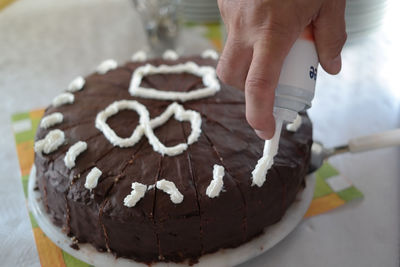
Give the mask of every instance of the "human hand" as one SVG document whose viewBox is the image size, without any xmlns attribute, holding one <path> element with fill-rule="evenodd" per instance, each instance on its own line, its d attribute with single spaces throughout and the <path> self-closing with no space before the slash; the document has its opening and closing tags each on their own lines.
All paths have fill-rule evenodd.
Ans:
<svg viewBox="0 0 400 267">
<path fill-rule="evenodd" d="M 275 92 L 283 63 L 292 46 L 307 25 L 311 24 L 313 31 L 316 47 L 320 63 L 324 70 L 331 74 L 337 74 L 341 68 L 341 51 L 346 39 L 344 15 L 345 5 L 345 0 L 255 0 L 251 1 L 239 0 L 218 0 L 219 8 L 228 33 L 225 46 L 217 67 L 217 74 L 222 81 L 237 88 L 245 91 L 246 105 L 246 119 L 260 138 L 269 139 L 273 136 L 275 129 L 275 121 L 273 115 L 273 111 Z"/>
</svg>

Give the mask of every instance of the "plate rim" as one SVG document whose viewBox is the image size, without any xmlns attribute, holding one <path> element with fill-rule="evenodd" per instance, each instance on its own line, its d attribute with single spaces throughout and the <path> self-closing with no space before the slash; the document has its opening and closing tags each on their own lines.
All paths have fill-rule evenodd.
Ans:
<svg viewBox="0 0 400 267">
<path fill-rule="evenodd" d="M 278 223 L 267 227 L 264 233 L 257 237 L 235 248 L 223 249 L 213 253 L 204 255 L 199 258 L 199 262 L 193 265 L 197 267 L 202 266 L 206 267 L 213 266 L 234 266 L 243 263 L 260 255 L 272 248 L 292 232 L 301 222 L 312 200 L 314 191 L 316 177 L 314 173 L 306 175 L 306 186 L 303 190 L 299 192 L 295 200 Z M 77 250 L 70 247 L 72 241 L 60 228 L 53 224 L 40 199 L 40 194 L 38 190 L 35 191 L 36 181 L 36 169 L 33 165 L 29 176 L 28 187 L 28 206 L 30 211 L 35 218 L 38 225 L 49 239 L 57 245 L 61 249 L 80 260 L 92 265 L 98 266 L 129 267 L 145 267 L 149 265 L 124 258 L 117 258 L 112 254 L 108 252 L 99 252 L 89 243 L 79 244 L 80 249 Z M 158 262 L 150 264 L 153 267 L 178 267 L 187 266 L 187 262 L 179 263 L 172 263 Z"/>
</svg>

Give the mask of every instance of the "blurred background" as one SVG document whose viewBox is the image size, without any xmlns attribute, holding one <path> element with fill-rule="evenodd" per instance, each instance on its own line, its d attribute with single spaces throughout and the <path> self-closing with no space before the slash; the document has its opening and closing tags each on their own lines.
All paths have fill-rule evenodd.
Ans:
<svg viewBox="0 0 400 267">
<path fill-rule="evenodd" d="M 46 107 L 54 96 L 62 92 L 73 78 L 93 72 L 96 66 L 105 59 L 112 58 L 121 64 L 129 60 L 134 51 L 143 50 L 152 56 L 160 55 L 165 49 L 175 49 L 180 55 L 197 54 L 210 47 L 221 52 L 226 33 L 220 19 L 216 0 L 70 0 L 66 1 L 44 0 L 0 0 L 0 148 L 0 194 L 2 201 L 0 208 L 0 255 L 7 255 L 0 266 L 40 266 L 25 205 L 13 134 L 12 113 Z M 346 14 L 348 41 L 343 51 L 343 68 L 341 74 L 334 76 L 327 75 L 320 67 L 315 99 L 309 112 L 314 124 L 314 137 L 329 147 L 345 143 L 350 138 L 400 127 L 400 90 L 399 86 L 400 38 L 398 27 L 400 23 L 400 0 L 347 0 Z M 291 235 L 265 255 L 248 262 L 244 266 L 350 266 L 399 266 L 399 224 L 400 152 L 396 147 L 357 155 L 345 155 L 332 159 L 332 164 L 364 193 L 365 197 L 362 201 L 350 204 L 333 212 L 310 219 Z"/>
</svg>

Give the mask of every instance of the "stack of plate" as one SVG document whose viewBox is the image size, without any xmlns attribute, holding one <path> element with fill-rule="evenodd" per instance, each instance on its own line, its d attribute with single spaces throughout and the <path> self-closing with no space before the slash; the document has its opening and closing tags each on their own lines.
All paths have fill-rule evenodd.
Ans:
<svg viewBox="0 0 400 267">
<path fill-rule="evenodd" d="M 220 22 L 220 15 L 217 3 L 217 0 L 181 0 L 182 10 L 182 14 L 185 21 L 192 22 L 204 23 L 211 22 Z"/>
<path fill-rule="evenodd" d="M 353 39 L 364 36 L 371 32 L 379 26 L 382 22 L 387 4 L 388 1 L 384 0 L 347 0 L 345 16 L 346 16 L 346 29 L 349 39 Z"/>
</svg>

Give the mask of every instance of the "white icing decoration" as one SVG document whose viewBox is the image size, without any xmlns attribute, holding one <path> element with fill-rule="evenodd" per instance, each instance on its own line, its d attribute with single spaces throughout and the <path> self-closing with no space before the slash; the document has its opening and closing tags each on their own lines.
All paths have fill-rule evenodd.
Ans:
<svg viewBox="0 0 400 267">
<path fill-rule="evenodd" d="M 271 140 L 266 140 L 264 146 L 263 156 L 259 159 L 252 173 L 252 186 L 257 185 L 259 188 L 263 185 L 266 179 L 266 175 L 268 171 L 272 166 L 274 162 L 273 158 L 274 158 L 278 151 L 279 145 L 280 136 L 282 125 L 282 121 L 276 119 L 276 127 L 274 135 Z"/>
<path fill-rule="evenodd" d="M 134 62 L 143 62 L 147 60 L 147 56 L 146 52 L 145 52 L 141 50 L 132 55 L 131 60 Z"/>
<path fill-rule="evenodd" d="M 96 126 L 114 146 L 125 147 L 130 147 L 135 145 L 141 138 L 145 134 L 153 148 L 157 152 L 163 155 L 173 156 L 182 153 L 191 144 L 197 141 L 201 133 L 201 117 L 198 112 L 191 110 L 186 110 L 180 105 L 174 102 L 175 103 L 170 104 L 164 112 L 151 120 L 149 118 L 149 113 L 145 106 L 134 100 L 121 100 L 113 103 L 104 110 L 99 113 L 96 118 Z M 174 118 L 179 121 L 190 121 L 191 125 L 191 133 L 188 137 L 187 143 L 181 143 L 171 147 L 166 147 L 154 134 L 153 130 L 168 121 L 168 119 L 174 114 Z M 120 112 L 118 111 L 128 109 L 136 111 L 139 115 L 139 124 L 135 129 L 130 137 L 124 138 L 119 137 L 109 126 L 106 122 L 108 118 Z"/>
<path fill-rule="evenodd" d="M 42 128 L 46 129 L 53 126 L 58 124 L 62 122 L 63 120 L 63 116 L 61 113 L 57 112 L 56 112 L 49 115 L 45 116 L 41 119 L 40 126 Z"/>
<path fill-rule="evenodd" d="M 155 66 L 148 64 L 137 68 L 132 75 L 129 91 L 132 96 L 154 99 L 165 100 L 178 100 L 182 102 L 197 99 L 208 97 L 213 95 L 220 90 L 220 84 L 216 75 L 215 68 L 208 66 L 200 66 L 193 62 L 188 62 L 175 65 L 163 65 Z M 169 91 L 163 91 L 152 88 L 139 87 L 144 76 L 155 74 L 172 74 L 189 73 L 197 76 L 202 77 L 202 81 L 205 87 L 187 92 Z"/>
<path fill-rule="evenodd" d="M 84 185 L 87 189 L 91 190 L 97 186 L 98 182 L 98 180 L 102 174 L 102 173 L 97 167 L 93 167 L 86 177 L 86 180 Z"/>
<path fill-rule="evenodd" d="M 109 59 L 104 61 L 96 68 L 96 72 L 100 74 L 104 74 L 111 70 L 116 69 L 118 64 L 117 63 L 116 61 L 112 59 Z"/>
<path fill-rule="evenodd" d="M 78 156 L 87 149 L 87 143 L 83 141 L 78 141 L 78 142 L 71 146 L 68 150 L 64 158 L 64 161 L 67 168 L 70 169 L 74 167 L 75 167 L 75 161 Z"/>
<path fill-rule="evenodd" d="M 78 76 L 78 77 L 71 81 L 69 85 L 68 86 L 67 90 L 71 92 L 81 91 L 85 84 L 85 80 L 82 76 Z"/>
<path fill-rule="evenodd" d="M 53 99 L 52 104 L 54 107 L 58 107 L 63 105 L 66 104 L 72 104 L 74 101 L 74 95 L 70 93 L 63 93 L 57 96 Z"/>
<path fill-rule="evenodd" d="M 298 113 L 294 121 L 293 122 L 286 125 L 286 128 L 288 131 L 295 132 L 298 130 L 302 123 L 302 118 Z"/>
<path fill-rule="evenodd" d="M 156 185 L 157 189 L 161 190 L 170 195 L 170 197 L 171 201 L 175 204 L 178 204 L 182 202 L 184 197 L 183 196 L 179 191 L 173 182 L 162 179 L 163 180 L 157 181 Z"/>
<path fill-rule="evenodd" d="M 46 135 L 44 139 L 39 140 L 35 142 L 34 148 L 35 152 L 48 154 L 58 149 L 64 142 L 65 141 L 65 137 L 64 132 L 58 129 L 56 129 L 51 131 Z"/>
<path fill-rule="evenodd" d="M 188 145 L 192 144 L 197 141 L 201 133 L 201 117 L 199 113 L 195 111 L 191 110 L 186 110 L 180 105 L 175 102 L 168 106 L 166 110 L 160 115 L 150 120 L 150 123 L 145 125 L 145 132 L 150 144 L 153 146 L 153 149 L 163 155 L 166 154 L 172 156 L 179 154 L 186 150 Z M 167 122 L 172 115 L 174 115 L 174 118 L 179 121 L 190 121 L 191 125 L 191 133 L 188 137 L 187 144 L 183 143 L 178 144 L 172 147 L 168 147 L 164 146 L 154 134 L 153 129 L 158 127 Z"/>
<path fill-rule="evenodd" d="M 218 60 L 219 56 L 218 54 L 215 50 L 211 49 L 208 49 L 204 51 L 203 52 L 201 55 L 202 58 L 210 58 L 214 60 Z"/>
<path fill-rule="evenodd" d="M 177 60 L 179 57 L 177 53 L 175 51 L 171 50 L 167 50 L 163 53 L 162 58 L 165 60 Z"/>
<path fill-rule="evenodd" d="M 211 198 L 213 198 L 218 197 L 223 187 L 223 178 L 225 173 L 224 171 L 224 167 L 216 164 L 213 167 L 213 178 L 206 190 L 206 194 Z"/>
<path fill-rule="evenodd" d="M 155 184 L 151 184 L 153 185 L 149 185 L 147 188 L 148 191 L 154 189 L 155 188 Z"/>
<path fill-rule="evenodd" d="M 121 101 L 116 101 L 110 105 L 104 110 L 97 114 L 95 124 L 96 128 L 103 132 L 105 136 L 114 146 L 125 147 L 129 147 L 133 146 L 140 140 L 144 133 L 144 125 L 149 123 L 149 114 L 147 108 L 143 105 L 136 101 L 132 100 L 119 100 Z M 133 110 L 137 112 L 139 116 L 139 125 L 135 129 L 130 137 L 126 138 L 122 138 L 117 135 L 109 126 L 106 122 L 108 118 L 116 114 L 121 110 L 125 110 L 126 109 Z"/>
<path fill-rule="evenodd" d="M 124 198 L 124 205 L 128 207 L 134 207 L 141 198 L 143 198 L 146 192 L 147 188 L 147 186 L 143 184 L 137 182 L 133 182 L 131 187 L 132 187 L 133 191 L 132 189 L 131 193 Z"/>
</svg>

